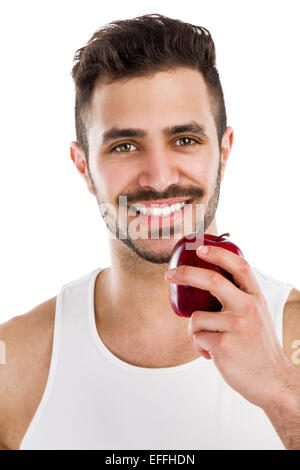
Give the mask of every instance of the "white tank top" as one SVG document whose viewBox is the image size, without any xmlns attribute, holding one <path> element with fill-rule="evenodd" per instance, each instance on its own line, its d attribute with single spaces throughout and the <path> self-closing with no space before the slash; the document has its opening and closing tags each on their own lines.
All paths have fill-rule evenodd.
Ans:
<svg viewBox="0 0 300 470">
<path fill-rule="evenodd" d="M 262 409 L 250 403 L 226 383 L 212 361 L 201 357 L 182 365 L 163 368 L 144 368 L 129 364 L 116 357 L 103 343 L 96 329 L 94 313 L 94 288 L 96 277 L 102 268 L 97 268 L 87 275 L 62 286 L 57 297 L 52 355 L 48 380 L 40 403 L 22 441 L 20 449 L 46 450 L 51 449 L 81 450 L 116 449 L 182 450 L 187 449 L 284 449 L 282 442 Z M 265 275 L 253 267 L 253 271 L 267 301 L 281 345 L 282 341 L 282 321 L 283 307 L 293 286 Z"/>
</svg>

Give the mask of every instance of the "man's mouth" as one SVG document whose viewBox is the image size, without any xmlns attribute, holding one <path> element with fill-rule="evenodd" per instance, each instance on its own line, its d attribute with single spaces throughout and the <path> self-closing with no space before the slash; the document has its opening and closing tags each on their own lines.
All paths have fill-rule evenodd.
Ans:
<svg viewBox="0 0 300 470">
<path fill-rule="evenodd" d="M 193 199 L 187 199 L 185 200 L 177 198 L 177 200 L 174 199 L 170 200 L 166 200 L 165 202 L 161 201 L 148 201 L 144 203 L 133 204 L 131 207 L 135 210 L 142 216 L 149 217 L 167 217 L 173 214 L 180 212 L 186 205 L 191 203 Z"/>
</svg>

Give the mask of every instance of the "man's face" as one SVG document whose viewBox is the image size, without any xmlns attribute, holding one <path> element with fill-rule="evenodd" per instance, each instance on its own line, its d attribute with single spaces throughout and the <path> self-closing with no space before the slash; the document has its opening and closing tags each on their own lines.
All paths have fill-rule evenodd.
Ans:
<svg viewBox="0 0 300 470">
<path fill-rule="evenodd" d="M 198 71 L 186 68 L 178 68 L 171 71 L 161 72 L 145 77 L 132 78 L 108 84 L 103 82 L 96 85 L 92 97 L 88 132 L 89 152 L 89 167 L 88 175 L 102 215 L 110 232 L 141 258 L 157 264 L 168 263 L 173 246 L 179 238 L 198 229 L 206 231 L 214 218 L 218 203 L 220 186 L 224 165 L 218 144 L 217 132 L 205 83 L 202 76 Z M 164 216 L 158 215 L 142 215 L 135 211 L 132 205 L 140 205 L 147 206 L 156 203 L 156 207 L 170 207 L 173 199 L 187 200 L 188 204 L 181 210 Z M 126 132 L 120 135 L 115 133 L 104 140 L 104 135 L 112 130 L 117 131 L 124 129 L 138 129 L 144 132 Z M 126 206 L 121 207 L 119 196 L 127 196 Z M 174 126 L 189 125 L 188 130 L 174 129 Z"/>
</svg>

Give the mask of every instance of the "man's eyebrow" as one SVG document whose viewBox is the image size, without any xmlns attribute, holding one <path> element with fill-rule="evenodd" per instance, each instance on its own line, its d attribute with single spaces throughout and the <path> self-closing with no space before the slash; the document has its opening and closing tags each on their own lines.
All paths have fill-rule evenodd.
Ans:
<svg viewBox="0 0 300 470">
<path fill-rule="evenodd" d="M 147 132 L 143 129 L 137 128 L 119 128 L 113 127 L 103 133 L 102 140 L 102 146 L 113 140 L 123 137 L 127 138 L 134 137 L 142 138 L 147 136 Z M 199 135 L 204 139 L 208 139 L 204 126 L 200 124 L 195 121 L 192 121 L 187 123 L 170 126 L 162 129 L 163 134 L 167 137 L 171 136 L 178 133 L 191 132 Z"/>
</svg>

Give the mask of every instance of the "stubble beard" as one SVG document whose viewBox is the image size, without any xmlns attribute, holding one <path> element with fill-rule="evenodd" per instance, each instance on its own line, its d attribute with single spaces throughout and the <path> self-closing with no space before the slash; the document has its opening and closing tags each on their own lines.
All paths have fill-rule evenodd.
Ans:
<svg viewBox="0 0 300 470">
<path fill-rule="evenodd" d="M 99 196 L 92 178 L 90 174 L 90 177 L 101 214 L 108 230 L 113 236 L 119 240 L 131 250 L 140 258 L 154 264 L 168 264 L 171 256 L 171 250 L 169 249 L 167 253 L 155 254 L 149 250 L 146 250 L 141 247 L 139 247 L 135 240 L 130 237 L 127 227 L 120 227 L 115 213 L 108 207 L 104 203 Z M 221 177 L 221 159 L 220 157 L 215 185 L 213 193 L 209 200 L 203 221 L 203 232 L 205 233 L 207 229 L 210 225 L 214 218 L 218 205 L 220 193 Z M 163 232 L 161 228 L 156 231 L 155 239 L 161 238 Z M 174 235 L 176 231 L 175 227 L 171 225 L 169 228 L 170 237 Z M 202 227 L 202 220 L 200 223 L 200 227 Z"/>
</svg>

